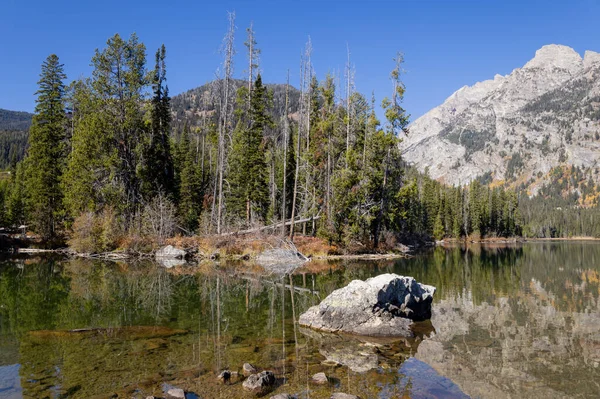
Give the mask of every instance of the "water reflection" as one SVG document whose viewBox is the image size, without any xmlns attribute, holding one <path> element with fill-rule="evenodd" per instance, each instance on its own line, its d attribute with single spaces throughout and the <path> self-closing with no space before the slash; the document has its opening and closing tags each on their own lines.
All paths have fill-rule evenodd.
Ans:
<svg viewBox="0 0 600 399">
<path fill-rule="evenodd" d="M 207 263 L 192 267 L 166 269 L 150 262 L 133 264 L 49 258 L 10 259 L 0 263 L 0 396 L 31 397 L 104 397 L 114 394 L 125 397 L 144 397 L 151 394 L 161 395 L 165 384 L 183 387 L 204 397 L 244 397 L 240 382 L 222 386 L 215 377 L 223 368 L 238 370 L 245 361 L 274 371 L 281 381 L 275 392 L 287 392 L 313 398 L 327 398 L 335 391 L 345 391 L 365 398 L 420 397 L 533 397 L 542 394 L 548 397 L 597 397 L 599 392 L 600 336 L 600 245 L 593 243 L 534 243 L 510 248 L 453 248 L 436 250 L 414 258 L 395 261 L 312 263 L 290 275 L 278 276 L 238 264 Z M 352 279 L 363 279 L 386 272 L 405 274 L 437 287 L 431 324 L 417 339 L 385 342 L 324 334 L 299 328 L 295 322 L 300 313 Z M 311 374 L 325 371 L 335 383 L 320 387 L 309 382 Z"/>
</svg>

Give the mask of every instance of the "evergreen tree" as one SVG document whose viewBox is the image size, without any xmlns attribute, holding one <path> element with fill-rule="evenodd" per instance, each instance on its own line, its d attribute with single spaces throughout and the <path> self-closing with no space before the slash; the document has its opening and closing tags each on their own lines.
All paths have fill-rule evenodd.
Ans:
<svg viewBox="0 0 600 399">
<path fill-rule="evenodd" d="M 26 220 L 25 207 L 25 201 L 26 191 L 24 186 L 25 178 L 25 166 L 24 162 L 19 162 L 11 173 L 10 193 L 7 199 L 7 219 L 10 225 L 15 226 L 19 226 L 24 224 Z"/>
<path fill-rule="evenodd" d="M 124 215 L 125 222 L 128 226 L 140 205 L 141 183 L 138 173 L 142 165 L 143 151 L 148 129 L 144 122 L 145 93 L 148 87 L 147 72 L 145 66 L 145 48 L 134 33 L 126 42 L 117 34 L 107 41 L 106 48 L 101 51 L 97 50 L 92 60 L 93 71 L 92 78 L 79 84 L 75 96 L 78 105 L 72 141 L 72 152 L 68 164 L 65 188 L 65 198 L 67 207 L 74 218 L 85 210 L 97 211 L 108 205 Z"/>
<path fill-rule="evenodd" d="M 245 219 L 246 223 L 250 224 L 255 222 L 264 223 L 269 206 L 269 200 L 268 174 L 265 156 L 264 139 L 265 129 L 272 125 L 272 120 L 267 111 L 268 99 L 266 88 L 262 83 L 262 75 L 258 74 L 250 101 L 249 128 L 245 129 L 240 121 L 235 129 L 230 157 L 230 170 L 228 178 L 231 184 L 231 191 L 229 204 L 231 216 Z"/>
<path fill-rule="evenodd" d="M 65 110 L 65 86 L 63 82 L 66 77 L 63 66 L 56 55 L 52 54 L 44 61 L 38 85 L 35 113 L 29 136 L 29 146 L 25 161 L 26 176 L 24 183 L 26 196 L 25 203 L 29 219 L 32 225 L 32 230 L 39 234 L 46 240 L 56 235 L 62 212 L 62 191 L 59 183 L 62 176 L 65 164 L 66 117 Z"/>
<path fill-rule="evenodd" d="M 164 44 L 157 50 L 155 58 L 156 62 L 152 80 L 152 86 L 153 96 L 151 101 L 150 122 L 150 134 L 145 138 L 144 147 L 144 153 L 141 176 L 144 196 L 150 198 L 160 190 L 168 194 L 174 193 L 174 168 L 170 145 L 171 119 L 170 99 L 166 83 L 166 50 Z"/>
<path fill-rule="evenodd" d="M 180 159 L 180 165 L 179 206 L 178 211 L 183 227 L 190 232 L 197 230 L 200 213 L 202 209 L 202 189 L 200 172 L 195 161 L 195 153 L 194 148 L 190 146 L 189 133 L 187 127 L 183 132 L 180 141 L 178 152 Z"/>
</svg>

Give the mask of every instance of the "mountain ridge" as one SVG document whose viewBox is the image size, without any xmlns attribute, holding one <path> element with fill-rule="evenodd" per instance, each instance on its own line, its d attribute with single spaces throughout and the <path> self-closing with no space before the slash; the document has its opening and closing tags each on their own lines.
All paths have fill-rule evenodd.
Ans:
<svg viewBox="0 0 600 399">
<path fill-rule="evenodd" d="M 452 185 L 464 185 L 480 176 L 492 173 L 493 180 L 514 183 L 543 179 L 553 167 L 567 164 L 590 168 L 594 167 L 600 154 L 600 143 L 595 137 L 599 127 L 600 100 L 596 101 L 600 93 L 600 53 L 586 51 L 583 58 L 570 47 L 559 45 L 547 45 L 537 50 L 535 56 L 521 68 L 516 68 L 509 74 L 462 87 L 447 98 L 444 102 L 413 122 L 410 127 L 411 134 L 401 144 L 405 160 L 421 171 L 427 170 L 433 178 Z M 556 161 L 551 159 L 551 154 L 559 155 Z"/>
</svg>

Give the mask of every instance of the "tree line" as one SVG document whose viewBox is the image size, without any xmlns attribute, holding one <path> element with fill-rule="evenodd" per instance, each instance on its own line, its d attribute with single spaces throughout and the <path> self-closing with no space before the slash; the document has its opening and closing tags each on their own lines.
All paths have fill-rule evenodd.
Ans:
<svg viewBox="0 0 600 399">
<path fill-rule="evenodd" d="M 50 55 L 43 64 L 27 153 L 0 191 L 2 225 L 25 225 L 48 241 L 67 234 L 78 238 L 81 247 L 96 251 L 114 249 L 128 240 L 139 244 L 150 237 L 161 239 L 174 234 L 216 234 L 269 227 L 268 231 L 291 237 L 298 233 L 323 236 L 331 242 L 374 248 L 416 235 L 439 238 L 472 235 L 519 235 L 520 222 L 515 193 L 485 187 L 475 182 L 464 188 L 448 188 L 407 168 L 402 162 L 399 143 L 408 132 L 409 115 L 402 106 L 405 91 L 402 54 L 396 54 L 390 76 L 390 95 L 381 101 L 385 119 L 377 119 L 375 95 L 368 97 L 356 91 L 350 51 L 343 78 L 329 73 L 319 81 L 311 64 L 312 46 L 309 40 L 301 56 L 299 93 L 292 95 L 288 77 L 284 93 L 279 92 L 279 109 L 274 109 L 273 91 L 264 84 L 259 69 L 259 49 L 253 27 L 246 29 L 247 66 L 243 85 L 234 76 L 235 15 L 231 13 L 222 49 L 223 59 L 220 78 L 212 82 L 200 100 L 207 105 L 201 115 L 175 129 L 167 79 L 167 54 L 164 44 L 155 53 L 153 69 L 147 66 L 145 46 L 135 34 L 126 39 L 117 34 L 93 55 L 91 76 L 73 81 L 67 87 L 64 68 L 56 55 Z"/>
</svg>

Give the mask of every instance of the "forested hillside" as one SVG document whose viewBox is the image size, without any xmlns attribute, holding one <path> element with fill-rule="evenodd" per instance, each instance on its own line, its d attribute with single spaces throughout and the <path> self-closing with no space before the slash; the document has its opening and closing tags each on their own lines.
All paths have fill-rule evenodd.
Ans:
<svg viewBox="0 0 600 399">
<path fill-rule="evenodd" d="M 218 81 L 212 81 L 206 84 L 177 95 L 171 99 L 171 105 L 173 117 L 172 121 L 174 133 L 177 139 L 186 123 L 191 127 L 196 127 L 200 128 L 210 121 L 212 116 L 218 110 L 219 92 L 219 88 L 222 82 Z M 300 96 L 300 91 L 292 86 L 287 86 L 284 84 L 265 84 L 266 88 L 270 91 L 272 100 L 269 112 L 273 119 L 279 121 L 286 112 L 291 119 L 297 119 L 298 115 Z M 239 79 L 232 79 L 230 84 L 235 92 L 242 87 L 248 85 L 247 81 Z M 288 90 L 288 110 L 285 111 L 286 91 L 286 87 Z"/>
<path fill-rule="evenodd" d="M 33 115 L 27 112 L 11 111 L 0 109 L 0 170 L 8 168 L 11 162 L 15 164 L 23 158 L 27 142 L 28 130 L 31 125 Z"/>
<path fill-rule="evenodd" d="M 29 113 L 25 112 L 17 111 L 12 111 L 0 109 L 0 131 L 27 131 L 31 125 L 33 115 Z"/>
</svg>

